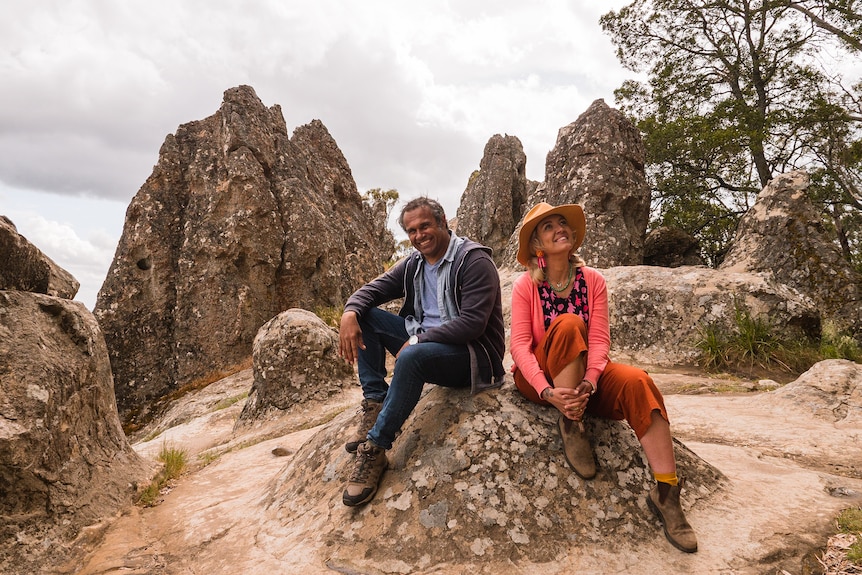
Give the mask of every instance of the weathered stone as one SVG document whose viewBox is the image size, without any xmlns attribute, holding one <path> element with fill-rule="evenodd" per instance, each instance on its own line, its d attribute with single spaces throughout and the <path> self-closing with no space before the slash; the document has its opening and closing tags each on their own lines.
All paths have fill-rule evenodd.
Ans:
<svg viewBox="0 0 862 575">
<path fill-rule="evenodd" d="M 794 290 L 773 281 L 767 276 L 753 273 L 722 271 L 704 267 L 667 268 L 644 266 L 625 266 L 602 270 L 608 286 L 612 350 L 638 363 L 670 365 L 694 362 L 700 353 L 695 344 L 702 336 L 701 329 L 711 324 L 729 331 L 736 328 L 735 320 L 737 307 L 748 312 L 754 317 L 768 322 L 776 336 L 792 341 L 805 337 L 818 337 L 820 330 L 820 315 L 814 304 Z"/>
<path fill-rule="evenodd" d="M 391 252 L 379 245 L 384 222 L 374 221 L 357 190 L 346 161 L 323 124 L 318 121 L 296 129 L 290 140 L 279 106 L 265 107 L 249 86 L 227 89 L 221 109 L 209 118 L 180 126 L 176 134 L 166 137 L 155 169 L 129 206 L 120 243 L 94 309 L 108 344 L 121 418 L 132 427 L 148 418 L 172 392 L 208 383 L 250 364 L 253 340 L 260 326 L 285 308 L 298 307 L 339 306 L 356 287 L 377 275 Z"/>
<path fill-rule="evenodd" d="M 837 428 L 857 431 L 862 429 L 862 365 L 848 360 L 833 359 L 818 362 L 793 382 L 757 399 L 766 404 L 778 401 L 789 411 L 800 413 L 807 417 L 813 416 L 834 423 Z"/>
<path fill-rule="evenodd" d="M 792 287 L 813 300 L 821 310 L 823 317 L 833 320 L 841 329 L 849 330 L 862 340 L 862 277 L 842 255 L 833 232 L 829 231 L 806 195 L 810 177 L 803 171 L 796 171 L 777 176 L 760 192 L 754 205 L 740 220 L 736 235 L 720 269 L 731 271 L 751 271 L 769 274 L 778 282 Z"/>
<path fill-rule="evenodd" d="M 693 237 L 679 228 L 659 227 L 652 230 L 646 235 L 644 246 L 644 265 L 667 267 L 678 267 L 684 265 L 706 265 L 701 255 L 698 241 Z"/>
<path fill-rule="evenodd" d="M 26 239 L 19 234 L 14 224 L 5 216 L 0 216 L 0 263 L 0 290 L 17 290 L 43 294 L 68 299 L 73 299 L 81 285 L 70 273 L 60 267 Z"/>
<path fill-rule="evenodd" d="M 253 363 L 254 381 L 250 395 L 239 418 L 241 422 L 261 421 L 273 413 L 277 416 L 295 405 L 314 399 L 325 399 L 342 391 L 345 385 L 354 383 L 354 369 L 337 355 L 338 335 L 312 312 L 300 309 L 292 309 L 281 313 L 262 326 L 254 341 Z"/>
<path fill-rule="evenodd" d="M 545 201 L 553 205 L 572 203 L 582 204 L 586 215 L 586 241 L 579 251 L 588 264 L 598 267 L 641 264 L 643 260 L 643 243 L 649 217 L 650 195 L 644 172 L 645 150 L 638 130 L 620 111 L 610 108 L 599 98 L 576 121 L 559 130 L 555 146 L 547 155 L 544 182 L 529 199 L 527 209 L 539 201 Z M 513 234 L 507 246 L 505 262 L 516 268 L 517 234 Z"/>
<path fill-rule="evenodd" d="M 623 422 L 587 419 L 600 471 L 594 480 L 582 481 L 566 464 L 556 426 L 557 411 L 526 402 L 510 383 L 499 390 L 470 397 L 469 391 L 434 388 L 424 395 L 390 453 L 390 466 L 384 475 L 376 498 L 359 510 L 342 506 L 340 494 L 354 458 L 343 450 L 344 430 L 354 424 L 353 414 L 343 414 L 320 431 L 298 451 L 273 485 L 264 503 L 274 518 L 292 525 L 298 540 L 310 535 L 328 540 L 328 563 L 346 572 L 364 572 L 373 566 L 386 572 L 419 572 L 432 567 L 550 561 L 562 559 L 572 546 L 617 549 L 663 538 L 644 498 L 653 480 L 641 448 L 629 426 Z M 688 510 L 719 491 L 725 483 L 724 476 L 679 443 L 674 444 L 680 472 L 688 478 L 688 487 L 683 493 L 683 507 Z"/>
<path fill-rule="evenodd" d="M 491 248 L 497 265 L 502 264 L 505 246 L 522 215 L 527 198 L 528 184 L 526 176 L 526 159 L 521 142 L 517 137 L 497 134 L 488 141 L 485 147 L 479 170 L 473 173 L 463 194 L 457 213 L 458 234 L 475 240 Z"/>
<path fill-rule="evenodd" d="M 132 450 L 122 430 L 117 413 L 108 356 L 104 340 L 93 315 L 80 302 L 21 291 L 0 291 L 0 466 L 0 573 L 38 573 L 43 562 L 56 564 L 66 559 L 74 540 L 84 527 L 112 515 L 132 503 L 138 481 L 149 481 L 150 467 Z"/>
</svg>

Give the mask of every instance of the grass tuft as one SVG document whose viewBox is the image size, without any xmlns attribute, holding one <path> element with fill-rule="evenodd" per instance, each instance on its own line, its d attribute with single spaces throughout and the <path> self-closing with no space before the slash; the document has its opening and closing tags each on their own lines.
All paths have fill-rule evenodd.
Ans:
<svg viewBox="0 0 862 575">
<path fill-rule="evenodd" d="M 847 559 L 857 565 L 862 565 L 862 508 L 850 508 L 842 511 L 837 518 L 839 532 L 855 535 L 857 539 L 850 546 L 847 551 Z"/>
<path fill-rule="evenodd" d="M 188 460 L 187 451 L 164 445 L 156 458 L 164 465 L 159 473 L 143 491 L 139 499 L 139 503 L 146 507 L 150 507 L 155 506 L 158 502 L 159 496 L 170 481 L 180 476 L 187 467 Z"/>
<path fill-rule="evenodd" d="M 700 327 L 700 338 L 695 344 L 700 351 L 699 364 L 708 371 L 727 370 L 733 372 L 760 370 L 772 370 L 800 374 L 816 363 L 825 359 L 847 359 L 858 362 L 862 360 L 862 352 L 857 341 L 852 337 L 841 333 L 831 324 L 824 325 L 820 341 L 803 340 L 790 342 L 781 340 L 773 334 L 771 326 L 767 320 L 752 316 L 748 309 L 736 305 L 733 328 L 729 329 L 717 324 L 708 324 Z"/>
</svg>

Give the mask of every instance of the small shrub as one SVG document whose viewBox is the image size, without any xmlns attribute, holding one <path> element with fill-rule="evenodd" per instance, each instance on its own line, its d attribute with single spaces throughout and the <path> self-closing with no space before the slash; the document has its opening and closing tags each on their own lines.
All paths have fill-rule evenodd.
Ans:
<svg viewBox="0 0 862 575">
<path fill-rule="evenodd" d="M 729 329 L 711 323 L 700 328 L 700 338 L 695 344 L 700 351 L 699 363 L 706 369 L 712 371 L 742 369 L 778 369 L 785 372 L 802 373 L 816 363 L 825 359 L 846 359 L 862 363 L 862 351 L 857 340 L 846 334 L 842 334 L 830 323 L 824 324 L 821 341 L 814 342 L 803 339 L 795 341 L 782 341 L 773 334 L 770 324 L 766 320 L 753 317 L 747 309 L 737 305 L 735 312 L 733 328 Z"/>
<path fill-rule="evenodd" d="M 701 328 L 701 337 L 695 344 L 701 353 L 700 362 L 705 369 L 716 370 L 725 368 L 744 367 L 751 369 L 755 367 L 766 369 L 777 366 L 781 369 L 790 370 L 785 358 L 789 355 L 784 344 L 773 335 L 769 323 L 762 319 L 753 317 L 747 309 L 737 305 L 734 318 L 734 329 L 728 330 L 712 323 Z"/>
<path fill-rule="evenodd" d="M 157 502 L 162 489 L 172 480 L 180 476 L 187 466 L 187 451 L 163 445 L 161 450 L 156 458 L 163 463 L 163 467 L 157 475 L 143 491 L 139 499 L 139 503 L 147 507 L 154 506 Z"/>
<path fill-rule="evenodd" d="M 847 551 L 847 559 L 857 565 L 862 565 L 862 509 L 858 508 L 850 508 L 842 511 L 839 515 L 837 520 L 839 531 L 843 533 L 847 533 L 856 535 L 856 540 L 851 545 Z"/>
<path fill-rule="evenodd" d="M 847 359 L 856 362 L 862 362 L 862 348 L 860 348 L 859 342 L 851 336 L 840 332 L 833 322 L 825 322 L 823 326 L 819 351 L 823 359 Z"/>
<path fill-rule="evenodd" d="M 185 469 L 187 465 L 187 454 L 185 450 L 170 448 L 163 446 L 159 454 L 158 459 L 164 463 L 163 474 L 166 482 L 179 477 Z"/>
</svg>

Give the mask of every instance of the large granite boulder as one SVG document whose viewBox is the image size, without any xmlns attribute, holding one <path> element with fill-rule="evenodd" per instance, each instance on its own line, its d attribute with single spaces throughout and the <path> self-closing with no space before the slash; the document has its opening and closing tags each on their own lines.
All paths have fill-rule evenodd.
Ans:
<svg viewBox="0 0 862 575">
<path fill-rule="evenodd" d="M 597 267 L 607 267 L 625 265 L 640 265 L 643 260 L 643 244 L 649 219 L 650 193 L 644 173 L 645 150 L 638 129 L 619 111 L 611 108 L 600 99 L 593 102 L 577 120 L 559 130 L 555 146 L 547 155 L 545 169 L 545 180 L 529 198 L 527 209 L 539 201 L 545 201 L 553 205 L 576 203 L 583 205 L 586 217 L 586 239 L 579 251 L 588 264 Z M 507 245 L 505 263 L 516 267 L 517 237 L 515 232 Z"/>
<path fill-rule="evenodd" d="M 40 294 L 9 290 L 0 292 L 0 572 L 12 574 L 40 573 L 42 564 L 60 565 L 76 552 L 74 540 L 85 533 L 85 527 L 112 516 L 132 503 L 137 493 L 136 486 L 149 480 L 152 469 L 131 449 L 119 422 L 107 350 L 96 319 L 81 303 Z"/>
<path fill-rule="evenodd" d="M 382 271 L 382 264 L 392 253 L 379 244 L 385 222 L 374 221 L 356 188 L 348 164 L 324 125 L 318 121 L 296 129 L 290 138 L 279 106 L 265 107 L 248 85 L 226 90 L 221 108 L 208 118 L 183 125 L 163 142 L 157 166 L 128 207 L 124 229 L 113 262 L 96 301 L 95 314 L 104 332 L 111 359 L 120 414 L 130 430 L 149 418 L 172 393 L 211 382 L 251 364 L 252 342 L 260 326 L 286 308 L 340 307 L 353 290 Z"/>
<path fill-rule="evenodd" d="M 323 399 L 341 392 L 347 384 L 355 384 L 354 369 L 337 355 L 338 343 L 338 334 L 313 313 L 302 309 L 290 309 L 276 316 L 261 327 L 254 341 L 253 362 L 254 382 L 248 399 L 239 418 L 238 424 L 257 422 L 272 416 L 278 417 L 292 407 L 314 399 Z"/>
<path fill-rule="evenodd" d="M 72 300 L 80 287 L 79 282 L 68 272 L 59 266 L 25 238 L 19 234 L 14 224 L 6 216 L 0 216 L 0 263 L 0 290 L 17 290 L 43 294 Z"/>
<path fill-rule="evenodd" d="M 740 220 L 736 235 L 721 266 L 721 270 L 759 272 L 771 275 L 775 281 L 792 287 L 813 300 L 821 310 L 823 317 L 831 319 L 840 327 L 854 333 L 862 342 L 862 277 L 842 255 L 833 231 L 827 228 L 806 194 L 810 181 L 805 171 L 795 171 L 787 174 L 776 176 L 759 194 L 755 203 Z"/>
<path fill-rule="evenodd" d="M 794 290 L 760 274 L 686 266 L 675 268 L 643 266 L 622 266 L 602 270 L 608 286 L 612 350 L 637 363 L 657 365 L 689 364 L 696 361 L 700 352 L 696 345 L 705 327 L 712 325 L 730 331 L 736 329 L 736 310 L 747 311 L 751 316 L 768 322 L 776 336 L 788 341 L 818 337 L 820 333 L 820 314 L 812 302 Z"/>
<path fill-rule="evenodd" d="M 521 142 L 517 137 L 497 134 L 488 141 L 485 147 L 479 170 L 473 173 L 463 194 L 457 213 L 458 234 L 482 243 L 493 250 L 495 262 L 500 266 L 503 261 L 504 249 L 517 223 L 521 219 L 529 190 L 531 186 L 526 177 L 526 159 Z"/>
<path fill-rule="evenodd" d="M 702 266 L 685 266 L 673 268 L 646 266 L 619 266 L 601 270 L 607 282 L 611 335 L 611 356 L 612 360 L 647 365 L 682 365 L 695 363 L 701 353 L 696 344 L 703 334 L 702 329 L 710 325 L 730 331 L 736 328 L 736 309 L 746 310 L 753 317 L 767 321 L 776 335 L 791 341 L 804 337 L 815 338 L 820 334 L 820 313 L 813 303 L 793 289 L 775 282 L 768 276 L 753 273 L 720 271 Z M 500 273 L 505 323 L 510 324 L 512 284 L 524 271 L 501 267 Z"/>
<path fill-rule="evenodd" d="M 342 506 L 341 494 L 354 457 L 343 450 L 344 431 L 357 423 L 353 413 L 342 414 L 308 440 L 274 481 L 264 501 L 269 516 L 289 527 L 296 538 L 324 544 L 326 564 L 335 571 L 389 573 L 454 572 L 466 565 L 482 564 L 484 573 L 505 573 L 520 561 L 543 562 L 562 559 L 575 545 L 597 554 L 622 552 L 640 545 L 665 545 L 663 535 L 645 500 L 653 480 L 641 448 L 629 426 L 623 422 L 590 419 L 586 422 L 593 439 L 600 473 L 591 481 L 582 481 L 566 464 L 556 426 L 556 411 L 526 402 L 509 383 L 499 390 L 473 396 L 467 391 L 433 387 L 424 395 L 389 454 L 390 465 L 372 502 L 358 509 Z M 721 491 L 726 482 L 725 477 L 678 442 L 675 446 L 680 472 L 687 477 L 687 488 L 683 493 L 683 507 L 688 510 Z"/>
</svg>

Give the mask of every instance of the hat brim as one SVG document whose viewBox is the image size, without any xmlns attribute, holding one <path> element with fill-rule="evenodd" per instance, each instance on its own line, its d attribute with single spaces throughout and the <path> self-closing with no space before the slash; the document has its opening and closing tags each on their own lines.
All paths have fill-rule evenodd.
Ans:
<svg viewBox="0 0 862 575">
<path fill-rule="evenodd" d="M 552 215 L 561 215 L 573 229 L 575 237 L 573 251 L 577 250 L 582 244 L 585 234 L 585 218 L 583 210 L 579 204 L 566 204 L 554 207 L 544 202 L 540 202 L 527 213 L 519 231 L 519 242 L 517 260 L 525 267 L 529 267 L 529 262 L 533 254 L 530 248 L 530 240 L 533 232 L 542 219 Z"/>
</svg>

